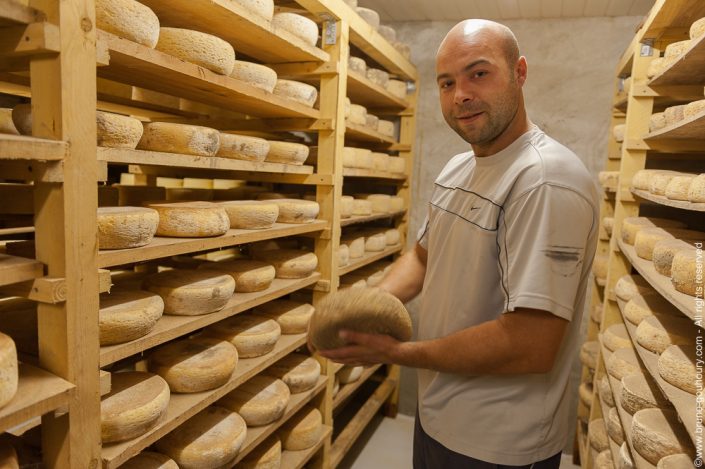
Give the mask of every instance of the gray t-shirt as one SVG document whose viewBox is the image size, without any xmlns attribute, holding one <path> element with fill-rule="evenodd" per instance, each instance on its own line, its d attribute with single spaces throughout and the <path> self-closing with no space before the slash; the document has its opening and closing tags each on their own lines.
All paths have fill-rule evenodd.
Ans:
<svg viewBox="0 0 705 469">
<path fill-rule="evenodd" d="M 597 192 L 589 173 L 575 154 L 534 127 L 498 154 L 477 159 L 471 151 L 453 157 L 436 180 L 427 218 L 419 232 L 418 241 L 428 252 L 427 270 L 423 289 L 418 340 L 433 339 L 488 321 L 521 307 L 544 310 L 570 321 L 553 370 L 546 374 L 464 376 L 419 369 L 419 410 L 422 427 L 432 437 L 451 450 L 480 460 L 503 465 L 524 465 L 544 459 L 560 451 L 574 432 L 574 422 L 570 422 L 569 375 L 579 344 L 579 332 L 588 279 L 596 246 L 599 213 Z"/>
</svg>

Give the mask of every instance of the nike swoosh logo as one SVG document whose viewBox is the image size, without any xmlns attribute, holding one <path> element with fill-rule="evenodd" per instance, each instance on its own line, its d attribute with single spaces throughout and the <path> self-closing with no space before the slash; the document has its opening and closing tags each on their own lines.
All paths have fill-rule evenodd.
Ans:
<svg viewBox="0 0 705 469">
<path fill-rule="evenodd" d="M 472 206 L 471 211 L 476 210 L 482 208 L 480 207 L 473 207 Z"/>
</svg>

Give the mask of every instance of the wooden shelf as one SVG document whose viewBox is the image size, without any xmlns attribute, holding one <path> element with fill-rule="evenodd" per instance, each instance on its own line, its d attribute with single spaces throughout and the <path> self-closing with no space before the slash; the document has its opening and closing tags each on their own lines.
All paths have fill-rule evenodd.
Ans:
<svg viewBox="0 0 705 469">
<path fill-rule="evenodd" d="M 660 205 L 692 211 L 705 212 L 705 203 L 696 203 L 685 201 L 673 200 L 669 199 L 664 196 L 652 194 L 647 191 L 635 189 L 630 189 L 631 193 L 640 198 Z"/>
<path fill-rule="evenodd" d="M 347 218 L 341 219 L 341 226 L 345 227 L 351 225 L 365 223 L 373 221 L 393 218 L 401 216 L 405 214 L 406 210 L 390 213 L 379 213 L 371 215 L 365 216 L 355 216 Z"/>
<path fill-rule="evenodd" d="M 644 141 L 648 144 L 652 142 L 666 139 L 671 140 L 693 140 L 701 142 L 705 140 L 705 111 L 702 111 L 696 115 L 667 127 L 657 131 L 649 133 L 644 137 Z M 701 152 L 705 147 L 700 147 Z"/>
<path fill-rule="evenodd" d="M 156 50 L 112 35 L 98 30 L 98 37 L 107 43 L 110 56 L 110 65 L 98 67 L 98 75 L 105 78 L 220 107 L 236 109 L 240 112 L 259 117 L 298 117 L 319 119 L 320 115 L 319 111 L 289 99 L 283 98 L 236 79 L 221 75 L 194 64 L 186 62 Z"/>
<path fill-rule="evenodd" d="M 343 177 L 362 177 L 366 178 L 387 179 L 398 181 L 407 179 L 407 175 L 399 173 L 393 173 L 378 171 L 370 169 L 352 168 L 343 168 Z"/>
<path fill-rule="evenodd" d="M 157 426 L 141 436 L 128 441 L 103 446 L 102 451 L 103 469 L 112 469 L 117 467 L 176 428 L 187 420 L 277 361 L 306 343 L 306 334 L 282 335 L 273 351 L 262 357 L 246 359 L 240 359 L 230 381 L 217 389 L 196 393 L 180 394 L 175 392 L 171 395 L 165 418 Z"/>
<path fill-rule="evenodd" d="M 687 39 L 688 35 L 688 30 L 693 22 L 705 16 L 705 6 L 701 0 L 680 0 L 676 1 L 664 0 L 658 0 L 655 7 L 650 13 L 642 35 L 642 40 L 658 40 L 675 33 L 678 37 L 672 40 Z"/>
<path fill-rule="evenodd" d="M 692 320 L 695 320 L 696 314 L 696 298 L 677 291 L 673 286 L 669 278 L 658 273 L 655 269 L 652 262 L 639 258 L 636 254 L 634 247 L 626 244 L 620 239 L 618 239 L 618 245 L 620 250 L 626 257 L 631 264 L 647 282 L 667 300 Z"/>
<path fill-rule="evenodd" d="M 7 285 L 21 282 L 41 277 L 44 275 L 44 265 L 36 260 L 0 254 L 0 287 Z"/>
<path fill-rule="evenodd" d="M 241 313 L 254 307 L 283 296 L 316 283 L 321 277 L 320 273 L 316 273 L 304 279 L 289 280 L 285 279 L 275 279 L 267 290 L 261 292 L 247 293 L 235 293 L 222 310 L 213 313 L 197 316 L 185 316 L 163 315 L 150 333 L 145 336 L 126 343 L 101 347 L 100 354 L 100 366 L 102 367 L 136 354 L 181 336 L 185 335 L 234 315 Z"/>
<path fill-rule="evenodd" d="M 379 132 L 366 126 L 359 125 L 346 122 L 346 140 L 377 143 L 391 145 L 398 142 L 392 137 L 382 134 Z"/>
<path fill-rule="evenodd" d="M 162 26 L 178 27 L 197 30 L 214 35 L 232 44 L 236 51 L 236 55 L 243 54 L 266 63 L 299 62 L 328 62 L 330 58 L 329 54 L 314 46 L 310 46 L 301 39 L 288 31 L 273 26 L 270 21 L 249 10 L 237 2 L 226 0 L 212 0 L 204 2 L 194 2 L 190 0 L 145 0 L 143 3 L 152 9 L 157 15 Z"/>
<path fill-rule="evenodd" d="M 0 432 L 1 432 L 64 406 L 68 404 L 74 385 L 44 370 L 25 363 L 19 363 L 19 377 L 17 393 L 11 401 L 0 409 Z"/>
<path fill-rule="evenodd" d="M 0 0 L 0 27 L 5 27 L 33 23 L 45 20 L 45 15 L 40 11 L 25 5 L 16 0 Z"/>
<path fill-rule="evenodd" d="M 649 86 L 654 87 L 674 85 L 701 85 L 705 84 L 705 35 L 693 41 L 685 52 L 676 59 L 674 63 L 660 74 L 656 76 L 650 81 Z"/>
<path fill-rule="evenodd" d="M 340 277 L 351 272 L 374 262 L 390 255 L 396 254 L 402 250 L 401 244 L 396 246 L 388 247 L 384 251 L 374 252 L 368 252 L 358 259 L 345 266 L 340 267 L 339 272 Z"/>
<path fill-rule="evenodd" d="M 348 68 L 347 94 L 353 103 L 362 105 L 370 109 L 393 109 L 400 110 L 405 109 L 410 105 L 407 101 L 399 98 L 389 92 L 383 87 L 371 81 L 361 74 Z"/>
<path fill-rule="evenodd" d="M 302 469 L 308 461 L 321 449 L 325 442 L 330 436 L 332 433 L 332 427 L 323 424 L 322 435 L 318 443 L 310 448 L 298 451 L 288 451 L 286 450 L 282 451 L 281 462 L 280 468 L 284 469 Z"/>
<path fill-rule="evenodd" d="M 275 223 L 272 228 L 261 230 L 230 229 L 225 235 L 208 238 L 177 238 L 155 237 L 150 244 L 138 248 L 114 250 L 101 250 L 98 255 L 98 263 L 101 268 L 141 262 L 154 259 L 193 252 L 217 249 L 242 244 L 321 231 L 329 224 L 321 219 L 309 224 L 291 224 Z"/>
<path fill-rule="evenodd" d="M 0 161 L 10 160 L 53 161 L 62 161 L 68 152 L 68 146 L 66 142 L 61 141 L 14 135 L 4 134 L 0 134 Z"/>
<path fill-rule="evenodd" d="M 354 382 L 343 385 L 341 383 L 339 391 L 333 398 L 333 410 L 336 410 L 345 402 L 383 365 L 379 364 L 366 368 L 362 373 L 359 379 Z"/>
</svg>

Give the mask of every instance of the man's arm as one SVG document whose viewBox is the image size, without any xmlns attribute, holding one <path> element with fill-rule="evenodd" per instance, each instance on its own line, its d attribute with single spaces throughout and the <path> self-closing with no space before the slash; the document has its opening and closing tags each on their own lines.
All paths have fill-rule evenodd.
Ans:
<svg viewBox="0 0 705 469">
<path fill-rule="evenodd" d="M 385 277 L 378 287 L 392 294 L 405 303 L 413 299 L 420 293 L 422 289 L 426 271 L 427 251 L 417 243 L 413 249 L 406 253 L 394 262 L 390 271 Z"/>
</svg>

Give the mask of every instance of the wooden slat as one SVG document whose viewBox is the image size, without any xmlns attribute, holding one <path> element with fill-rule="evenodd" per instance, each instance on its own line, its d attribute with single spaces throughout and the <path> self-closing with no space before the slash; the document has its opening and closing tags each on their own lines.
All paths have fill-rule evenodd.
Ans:
<svg viewBox="0 0 705 469">
<path fill-rule="evenodd" d="M 701 85 L 705 84 L 705 36 L 702 36 L 692 42 L 687 50 L 669 67 L 660 74 L 654 77 L 648 85 L 652 86 L 683 85 Z"/>
<path fill-rule="evenodd" d="M 393 144 L 398 142 L 392 137 L 390 137 L 368 127 L 350 123 L 351 122 L 346 122 L 346 140 L 380 143 L 383 144 Z"/>
<path fill-rule="evenodd" d="M 352 70 L 348 69 L 347 94 L 353 103 L 362 105 L 370 109 L 404 109 L 408 107 L 408 102 L 393 95 L 384 88 L 379 85 L 372 82 L 360 74 Z"/>
<path fill-rule="evenodd" d="M 377 252 L 371 252 L 365 253 L 362 257 L 339 269 L 339 275 L 344 275 L 390 255 L 396 254 L 402 250 L 402 245 L 389 247 L 383 251 Z"/>
<path fill-rule="evenodd" d="M 404 180 L 408 177 L 404 174 L 396 173 L 391 173 L 367 169 L 353 168 L 344 168 L 343 172 L 343 176 L 348 177 L 361 177 L 368 178 L 385 179 L 389 179 L 397 181 Z"/>
<path fill-rule="evenodd" d="M 7 59 L 25 58 L 45 54 L 57 54 L 60 49 L 60 43 L 59 30 L 57 26 L 46 22 L 39 22 L 26 25 L 4 28 L 0 37 L 0 58 Z"/>
<path fill-rule="evenodd" d="M 27 6 L 19 1 L 15 0 L 0 0 L 0 27 L 4 27 L 23 24 L 28 24 L 45 20 L 45 15 L 37 9 Z"/>
<path fill-rule="evenodd" d="M 406 209 L 398 212 L 392 213 L 379 213 L 371 215 L 365 216 L 354 216 L 347 218 L 341 219 L 341 226 L 349 226 L 354 224 L 358 224 L 365 223 L 378 220 L 388 219 L 404 215 L 406 213 Z"/>
<path fill-rule="evenodd" d="M 354 382 L 340 385 L 339 392 L 334 397 L 333 405 L 334 409 L 337 409 L 353 395 L 382 365 L 378 364 L 366 368 L 363 372 L 359 379 Z"/>
<path fill-rule="evenodd" d="M 67 154 L 68 146 L 65 142 L 53 140 L 16 135 L 0 134 L 0 160 L 23 160 L 46 161 L 59 161 L 64 159 Z"/>
<path fill-rule="evenodd" d="M 286 450 L 282 451 L 281 462 L 280 468 L 284 469 L 300 469 L 304 467 L 312 456 L 318 452 L 332 433 L 333 429 L 327 425 L 323 425 L 320 439 L 318 443 L 310 448 L 298 451 L 294 451 Z"/>
<path fill-rule="evenodd" d="M 688 39 L 688 30 L 693 22 L 705 16 L 705 4 L 700 0 L 657 0 L 649 15 L 650 17 L 647 21 L 642 34 L 643 39 L 648 40 L 659 40 L 666 34 L 671 33 L 675 30 L 679 30 L 683 36 L 682 39 Z"/>
<path fill-rule="evenodd" d="M 664 196 L 652 194 L 647 191 L 641 190 L 631 189 L 632 194 L 640 198 L 660 205 L 692 211 L 705 212 L 705 203 L 696 203 L 685 201 L 673 200 L 669 199 Z"/>
<path fill-rule="evenodd" d="M 36 260 L 0 254 L 0 286 L 4 286 L 29 280 L 40 277 L 44 274 L 43 270 L 44 266 Z"/>
<path fill-rule="evenodd" d="M 656 143 L 661 140 L 693 140 L 702 142 L 705 138 L 705 110 L 689 118 L 676 123 L 660 130 L 647 134 L 644 138 L 646 144 Z"/>
</svg>

